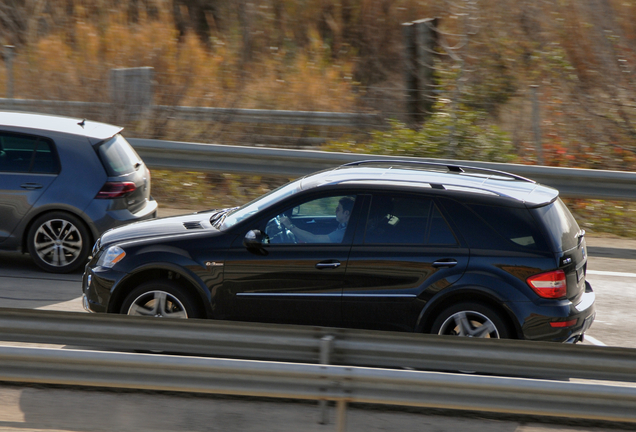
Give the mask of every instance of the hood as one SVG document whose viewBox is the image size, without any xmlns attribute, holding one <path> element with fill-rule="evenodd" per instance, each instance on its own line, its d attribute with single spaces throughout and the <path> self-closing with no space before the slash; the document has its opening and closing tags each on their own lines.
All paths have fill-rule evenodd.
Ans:
<svg viewBox="0 0 636 432">
<path fill-rule="evenodd" d="M 101 247 L 111 244 L 153 238 L 205 232 L 211 233 L 212 232 L 218 233 L 219 231 L 210 224 L 210 213 L 196 213 L 194 214 L 182 215 L 138 222 L 111 229 L 105 232 L 101 237 Z"/>
</svg>

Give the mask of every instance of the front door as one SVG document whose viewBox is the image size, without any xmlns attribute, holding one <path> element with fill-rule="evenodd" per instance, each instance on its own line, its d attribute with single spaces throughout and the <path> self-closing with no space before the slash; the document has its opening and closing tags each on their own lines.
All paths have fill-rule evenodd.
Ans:
<svg viewBox="0 0 636 432">
<path fill-rule="evenodd" d="M 221 318 L 234 320 L 332 326 L 341 326 L 341 300 L 343 284 L 353 235 L 356 202 L 355 195 L 344 195 L 340 193 L 310 199 L 287 208 L 246 227 L 235 241 L 226 258 L 224 268 L 224 279 L 218 311 Z M 252 229 L 257 229 L 263 234 L 262 247 L 258 250 L 248 249 L 243 244 L 243 235 Z"/>
</svg>

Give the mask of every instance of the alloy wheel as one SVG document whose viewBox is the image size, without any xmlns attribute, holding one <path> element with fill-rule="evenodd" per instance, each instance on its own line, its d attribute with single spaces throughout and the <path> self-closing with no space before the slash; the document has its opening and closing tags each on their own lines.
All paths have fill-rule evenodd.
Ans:
<svg viewBox="0 0 636 432">
<path fill-rule="evenodd" d="M 500 338 L 499 331 L 493 322 L 485 315 L 475 311 L 458 311 L 447 318 L 440 327 L 438 335 L 451 335 L 467 337 L 482 338 Z"/>
<path fill-rule="evenodd" d="M 38 257 L 45 263 L 54 267 L 63 267 L 75 262 L 82 253 L 83 243 L 82 235 L 79 230 L 74 224 L 67 220 L 61 219 L 51 219 L 41 224 L 35 233 L 33 241 L 33 246 Z"/>
<path fill-rule="evenodd" d="M 164 318 L 168 318 L 187 319 L 188 315 L 184 306 L 178 298 L 168 292 L 159 290 L 152 290 L 144 293 L 138 296 L 131 304 L 127 312 L 128 315 L 137 316 L 146 316 Z"/>
</svg>

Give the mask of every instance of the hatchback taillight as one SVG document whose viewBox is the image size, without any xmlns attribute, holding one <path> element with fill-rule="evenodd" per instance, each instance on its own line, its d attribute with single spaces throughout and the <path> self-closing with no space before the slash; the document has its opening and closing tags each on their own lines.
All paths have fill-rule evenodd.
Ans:
<svg viewBox="0 0 636 432">
<path fill-rule="evenodd" d="M 562 270 L 556 270 L 548 272 L 534 275 L 527 278 L 527 283 L 540 297 L 544 298 L 555 299 L 565 297 L 567 293 L 567 286 L 565 272 Z"/>
<path fill-rule="evenodd" d="M 132 182 L 106 182 L 96 196 L 96 199 L 110 199 L 123 197 L 135 191 L 137 186 Z"/>
</svg>

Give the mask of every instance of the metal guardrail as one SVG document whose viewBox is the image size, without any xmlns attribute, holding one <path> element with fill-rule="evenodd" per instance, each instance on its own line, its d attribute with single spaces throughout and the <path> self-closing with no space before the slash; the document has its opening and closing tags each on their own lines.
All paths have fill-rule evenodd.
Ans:
<svg viewBox="0 0 636 432">
<path fill-rule="evenodd" d="M 130 142 L 150 167 L 160 169 L 194 170 L 289 177 L 296 177 L 350 162 L 375 159 L 424 161 L 465 165 L 504 171 L 523 176 L 557 189 L 562 196 L 574 198 L 610 199 L 636 201 L 636 172 L 624 172 L 468 161 L 424 158 L 397 157 L 302 150 L 298 150 L 191 143 L 129 138 Z M 157 115 L 186 120 L 276 124 L 359 128 L 382 127 L 382 119 L 370 114 L 240 109 L 198 107 L 152 106 L 151 110 Z M 79 109 L 86 111 L 112 109 L 113 104 L 75 101 L 48 101 L 0 98 L 0 109 L 20 110 L 38 112 L 54 109 L 70 110 Z"/>
<path fill-rule="evenodd" d="M 298 126 L 315 126 L 360 128 L 379 127 L 384 124 L 380 117 L 370 114 L 305 111 L 272 110 L 176 106 L 152 105 L 144 108 L 156 116 L 181 120 L 244 123 L 256 123 Z M 107 103 L 72 101 L 16 99 L 0 98 L 0 109 L 40 112 L 44 109 L 56 109 L 60 110 L 79 109 L 89 112 L 114 109 L 115 104 Z"/>
<path fill-rule="evenodd" d="M 606 384 L 576 383 L 569 382 L 368 368 L 191 357 L 33 348 L 0 347 L 0 381 L 53 384 L 60 385 L 142 389 L 149 390 L 338 401 L 337 431 L 344 431 L 346 427 L 345 416 L 347 403 L 352 402 L 539 416 L 572 418 L 636 424 L 636 388 Z"/>
<path fill-rule="evenodd" d="M 343 164 L 363 160 L 400 160 L 421 161 L 472 166 L 509 172 L 526 177 L 559 190 L 562 196 L 573 198 L 611 199 L 632 201 L 636 199 L 636 172 L 625 172 L 540 166 L 408 157 L 399 157 L 304 150 L 298 150 L 191 143 L 130 138 L 128 139 L 149 167 L 159 169 L 192 170 L 289 177 L 297 177 Z"/>
<path fill-rule="evenodd" d="M 318 362 L 343 365 L 394 368 L 408 368 L 443 371 L 470 370 L 478 373 L 540 378 L 574 378 L 636 382 L 636 350 L 627 348 L 606 347 L 509 340 L 472 339 L 408 333 L 369 331 L 365 330 L 207 320 L 161 320 L 139 317 L 1 308 L 0 313 L 0 340 L 90 347 L 99 349 L 156 351 L 210 356 L 312 363 Z M 321 362 L 321 355 L 328 354 Z"/>
</svg>

